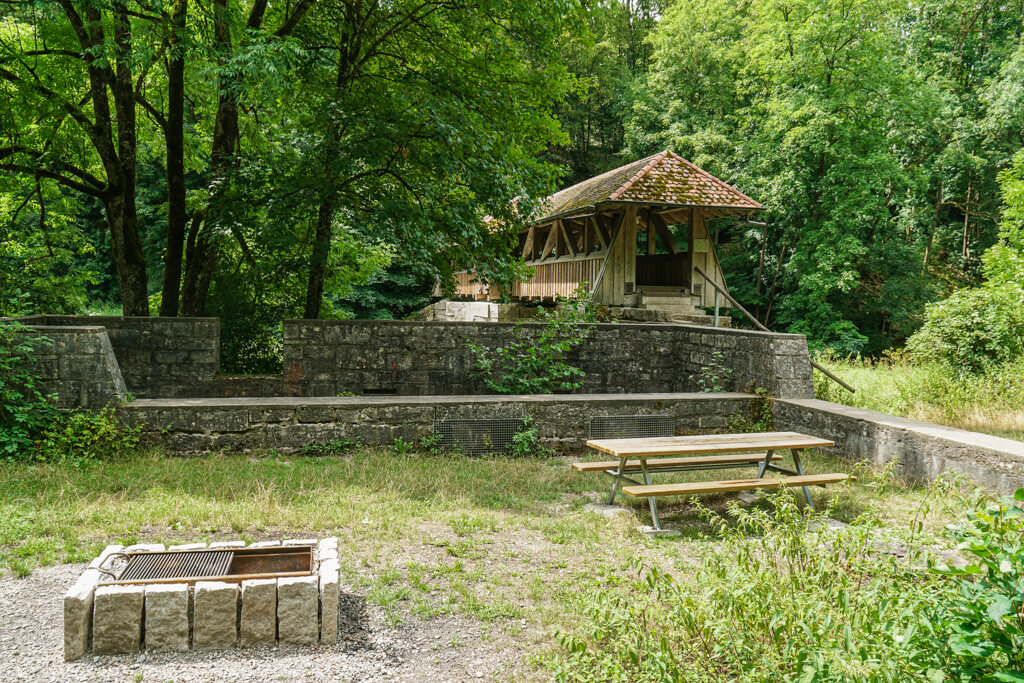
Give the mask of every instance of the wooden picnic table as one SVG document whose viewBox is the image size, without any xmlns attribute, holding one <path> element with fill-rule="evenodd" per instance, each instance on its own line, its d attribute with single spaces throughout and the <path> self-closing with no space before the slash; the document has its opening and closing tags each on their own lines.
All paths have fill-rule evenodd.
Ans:
<svg viewBox="0 0 1024 683">
<path fill-rule="evenodd" d="M 841 473 L 806 475 L 799 455 L 805 448 L 823 448 L 833 446 L 833 441 L 794 432 L 768 432 L 762 433 L 707 435 L 643 438 L 588 440 L 586 446 L 618 459 L 610 462 L 580 462 L 572 464 L 573 469 L 583 472 L 602 471 L 614 478 L 608 502 L 612 504 L 619 489 L 627 496 L 648 498 L 653 524 L 656 529 L 661 529 L 656 500 L 660 496 L 691 495 L 716 492 L 776 488 L 784 485 L 802 487 L 806 501 L 813 508 L 808 486 L 842 482 L 849 476 Z M 753 479 L 696 482 L 652 485 L 650 472 L 674 472 L 732 468 L 758 465 L 757 477 Z M 775 452 L 789 450 L 793 461 L 793 469 L 781 466 L 782 457 Z M 785 474 L 788 478 L 767 478 L 763 476 L 769 471 Z M 644 476 L 642 483 L 626 475 L 638 471 Z"/>
</svg>

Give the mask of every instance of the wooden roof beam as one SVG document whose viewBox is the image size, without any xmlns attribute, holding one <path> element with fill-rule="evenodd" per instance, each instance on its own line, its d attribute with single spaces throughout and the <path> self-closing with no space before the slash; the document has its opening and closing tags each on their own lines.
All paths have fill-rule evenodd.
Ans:
<svg viewBox="0 0 1024 683">
<path fill-rule="evenodd" d="M 558 223 L 557 220 L 551 227 L 550 229 L 539 259 L 542 260 L 548 256 L 554 248 L 557 239 L 558 231 L 557 229 Z"/>
</svg>

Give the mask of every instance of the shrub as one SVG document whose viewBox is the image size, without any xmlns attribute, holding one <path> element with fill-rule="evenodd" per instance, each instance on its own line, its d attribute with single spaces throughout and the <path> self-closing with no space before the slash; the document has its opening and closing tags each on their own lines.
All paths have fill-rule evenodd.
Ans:
<svg viewBox="0 0 1024 683">
<path fill-rule="evenodd" d="M 1024 297 L 1021 288 L 1010 285 L 1003 285 L 960 290 L 947 299 L 928 305 L 924 326 L 908 340 L 907 348 L 919 359 L 944 361 L 961 374 L 976 374 L 1024 355 Z"/>
<path fill-rule="evenodd" d="M 0 326 L 0 458 L 9 460 L 27 457 L 35 450 L 34 437 L 58 420 L 59 412 L 47 399 L 41 391 L 38 378 L 31 368 L 30 357 L 51 343 L 50 340 L 35 333 L 29 328 L 18 322 L 2 322 Z"/>
<path fill-rule="evenodd" d="M 20 323 L 0 323 L 0 459 L 52 461 L 74 464 L 124 454 L 138 445 L 138 429 L 125 429 L 117 422 L 111 408 L 99 412 L 81 411 L 60 411 L 41 391 L 39 378 L 32 368 L 30 358 L 51 342 Z"/>
<path fill-rule="evenodd" d="M 583 282 L 572 295 L 551 312 L 541 308 L 536 321 L 545 324 L 540 334 L 525 336 L 521 323 L 516 325 L 513 334 L 515 339 L 506 346 L 494 348 L 468 343 L 473 355 L 474 373 L 494 392 L 508 394 L 533 394 L 580 389 L 585 372 L 565 362 L 565 355 L 580 344 L 589 333 L 591 324 L 597 321 L 597 308 L 587 282 Z"/>
<path fill-rule="evenodd" d="M 128 454 L 138 446 L 138 428 L 125 428 L 116 419 L 111 407 L 98 412 L 86 411 L 63 412 L 60 419 L 52 426 L 43 431 L 35 449 L 37 459 L 72 464 L 124 456 Z"/>
<path fill-rule="evenodd" d="M 958 657 L 959 675 L 975 680 L 1024 681 L 1024 488 L 1017 491 L 1013 500 L 1003 499 L 994 506 L 971 514 L 963 524 L 951 527 L 950 531 L 960 550 L 970 557 L 971 562 L 966 568 L 943 568 L 935 571 L 955 577 L 960 596 L 948 608 L 944 619 L 952 625 L 953 634 L 949 641 L 951 649 Z"/>
</svg>

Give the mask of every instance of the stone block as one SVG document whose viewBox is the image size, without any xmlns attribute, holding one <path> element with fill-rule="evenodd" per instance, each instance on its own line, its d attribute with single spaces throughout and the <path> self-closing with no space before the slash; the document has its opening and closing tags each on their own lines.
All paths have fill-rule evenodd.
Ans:
<svg viewBox="0 0 1024 683">
<path fill-rule="evenodd" d="M 240 628 L 241 647 L 272 646 L 276 643 L 277 610 L 277 579 L 252 579 L 243 581 L 241 587 L 241 598 L 242 602 Z"/>
<path fill-rule="evenodd" d="M 319 543 L 318 552 L 319 558 L 321 562 L 332 559 L 338 559 L 338 537 L 329 537 L 322 539 Z"/>
<path fill-rule="evenodd" d="M 95 590 L 101 575 L 96 569 L 90 568 L 85 571 L 65 595 L 63 600 L 64 614 L 64 655 L 65 661 L 71 661 L 83 656 L 88 649 L 92 618 L 93 603 Z"/>
<path fill-rule="evenodd" d="M 124 552 L 132 553 L 139 552 L 137 553 L 146 552 L 162 552 L 166 550 L 164 544 L 160 544 L 137 544 L 131 545 L 125 548 Z"/>
<path fill-rule="evenodd" d="M 320 642 L 327 644 L 334 644 L 337 639 L 339 592 L 339 563 L 337 559 L 329 559 L 320 563 L 319 574 L 320 608 Z"/>
<path fill-rule="evenodd" d="M 100 586 L 95 590 L 93 614 L 93 653 L 98 654 L 109 654 L 134 652 L 140 648 L 142 620 L 145 589 L 141 586 Z"/>
<path fill-rule="evenodd" d="M 208 545 L 204 542 L 199 542 L 195 543 L 183 544 L 177 545 L 173 545 L 168 548 L 169 551 L 184 551 L 206 549 Z"/>
<path fill-rule="evenodd" d="M 286 547 L 295 546 L 306 546 L 304 545 L 316 546 L 318 543 L 317 539 L 288 539 L 283 541 L 282 545 Z"/>
<path fill-rule="evenodd" d="M 147 586 L 145 590 L 145 645 L 147 650 L 166 651 L 185 651 L 189 649 L 189 588 L 187 584 L 156 584 Z"/>
<path fill-rule="evenodd" d="M 300 577 L 287 577 L 278 579 L 278 598 L 277 613 L 278 637 L 281 645 L 304 646 L 311 646 L 317 643 L 319 632 L 318 603 L 319 593 L 318 576 L 313 575 Z"/>
<path fill-rule="evenodd" d="M 282 545 L 280 541 L 261 541 L 252 543 L 249 547 L 256 548 L 274 547 L 278 547 Z"/>
<path fill-rule="evenodd" d="M 196 582 L 194 593 L 193 646 L 196 650 L 205 649 L 226 649 L 235 647 L 237 643 L 237 608 L 239 588 L 236 584 L 212 581 L 206 582 Z"/>
<path fill-rule="evenodd" d="M 245 541 L 221 541 L 219 542 L 214 542 L 209 544 L 209 548 L 213 549 L 218 548 L 242 548 L 246 546 Z"/>
</svg>

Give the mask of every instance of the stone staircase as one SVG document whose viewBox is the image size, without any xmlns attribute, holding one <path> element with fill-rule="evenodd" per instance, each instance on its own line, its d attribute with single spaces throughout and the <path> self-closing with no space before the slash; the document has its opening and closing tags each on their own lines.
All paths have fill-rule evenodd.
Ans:
<svg viewBox="0 0 1024 683">
<path fill-rule="evenodd" d="M 645 285 L 640 287 L 638 302 L 638 307 L 645 309 L 661 311 L 667 314 L 673 322 L 711 326 L 714 325 L 714 317 L 705 313 L 699 306 L 700 298 L 692 295 L 680 287 L 654 286 Z M 726 318 L 720 318 L 720 325 L 724 322 Z"/>
</svg>

